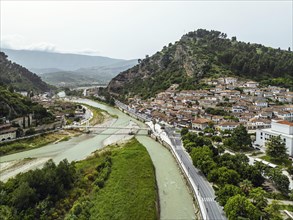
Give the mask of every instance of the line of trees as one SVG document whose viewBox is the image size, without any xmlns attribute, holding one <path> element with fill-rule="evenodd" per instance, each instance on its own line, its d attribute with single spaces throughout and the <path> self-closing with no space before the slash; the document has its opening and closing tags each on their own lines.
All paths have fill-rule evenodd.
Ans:
<svg viewBox="0 0 293 220">
<path fill-rule="evenodd" d="M 214 147 L 209 137 L 200 136 L 195 133 L 189 132 L 186 129 L 181 132 L 183 144 L 191 156 L 194 166 L 201 170 L 210 182 L 213 182 L 216 190 L 217 199 L 220 205 L 224 206 L 224 209 L 229 219 L 239 219 L 239 217 L 251 219 L 258 219 L 262 216 L 263 219 L 281 219 L 279 211 L 274 211 L 278 205 L 274 203 L 269 205 L 267 198 L 269 195 L 262 187 L 266 176 L 284 195 L 288 195 L 289 189 L 289 181 L 287 177 L 282 174 L 281 170 L 271 168 L 260 162 L 258 162 L 254 165 L 249 165 L 249 159 L 246 155 L 238 153 L 234 155 L 225 153 Z M 240 127 L 235 131 L 233 132 L 230 139 L 234 146 L 239 145 L 239 149 L 248 147 L 250 143 L 250 138 L 244 131 L 242 127 Z"/>
</svg>

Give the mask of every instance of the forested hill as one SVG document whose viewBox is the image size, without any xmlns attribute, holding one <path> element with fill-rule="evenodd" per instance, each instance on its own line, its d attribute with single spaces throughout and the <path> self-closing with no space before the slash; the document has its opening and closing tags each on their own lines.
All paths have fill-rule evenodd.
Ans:
<svg viewBox="0 0 293 220">
<path fill-rule="evenodd" d="M 158 92 L 166 90 L 170 85 L 175 83 L 179 84 L 179 89 L 195 89 L 201 87 L 200 80 L 206 77 L 237 76 L 258 81 L 265 85 L 277 85 L 293 89 L 293 54 L 288 48 L 288 51 L 267 47 L 260 44 L 253 44 L 237 41 L 236 36 L 229 40 L 226 34 L 216 31 L 209 31 L 202 29 L 186 34 L 174 44 L 170 44 L 152 56 L 146 56 L 144 60 L 139 60 L 139 64 L 113 78 L 108 87 L 109 92 L 121 98 L 131 97 L 137 95 L 146 98 L 153 96 Z"/>
<path fill-rule="evenodd" d="M 6 54 L 2 52 L 0 52 L 0 85 L 8 86 L 12 87 L 17 91 L 28 91 L 43 92 L 48 91 L 50 90 L 50 86 L 44 82 L 42 81 L 40 77 L 21 66 L 8 60 Z"/>
<path fill-rule="evenodd" d="M 12 119 L 30 114 L 30 113 L 34 113 L 34 117 L 40 121 L 45 122 L 45 121 L 53 118 L 52 114 L 46 111 L 46 109 L 41 106 L 41 105 L 37 103 L 33 103 L 30 99 L 12 91 L 0 85 L 0 118 Z"/>
</svg>

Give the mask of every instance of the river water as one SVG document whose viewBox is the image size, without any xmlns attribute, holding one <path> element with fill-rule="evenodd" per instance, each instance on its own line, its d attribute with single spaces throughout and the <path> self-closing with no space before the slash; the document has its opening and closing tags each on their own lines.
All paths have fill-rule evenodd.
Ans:
<svg viewBox="0 0 293 220">
<path fill-rule="evenodd" d="M 193 204 L 192 197 L 189 193 L 184 180 L 181 175 L 175 160 L 167 149 L 149 137 L 138 135 L 136 137 L 138 141 L 144 145 L 149 153 L 156 170 L 156 175 L 159 192 L 161 213 L 161 219 L 195 219 L 195 210 Z M 68 141 L 55 144 L 50 144 L 40 148 L 1 157 L 0 158 L 0 162 L 16 160 L 22 159 L 30 157 L 35 158 L 52 158 L 57 163 L 66 158 L 70 161 L 79 160 L 86 158 L 92 152 L 103 147 L 103 141 L 111 136 L 111 134 L 117 131 L 112 129 L 107 129 L 98 135 L 92 134 L 85 134 L 78 137 L 74 137 Z M 118 119 L 114 122 L 113 126 L 122 127 L 128 125 L 130 120 L 134 121 L 141 126 L 147 126 L 140 122 L 137 121 L 116 109 L 99 103 L 84 99 L 80 99 L 75 101 L 100 108 L 118 116 Z M 147 131 L 140 131 L 139 134 L 141 134 Z"/>
</svg>

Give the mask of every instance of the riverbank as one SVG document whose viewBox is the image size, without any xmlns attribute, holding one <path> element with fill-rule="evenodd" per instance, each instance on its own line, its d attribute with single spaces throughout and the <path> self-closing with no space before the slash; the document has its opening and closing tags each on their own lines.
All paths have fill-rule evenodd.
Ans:
<svg viewBox="0 0 293 220">
<path fill-rule="evenodd" d="M 38 136 L 25 139 L 17 140 L 13 142 L 0 144 L 0 156 L 3 156 L 33 149 L 42 147 L 50 143 L 57 143 L 61 141 L 66 141 L 73 137 L 80 135 L 81 133 L 73 130 L 67 131 L 58 130 L 53 133 L 46 134 L 42 134 Z"/>
<path fill-rule="evenodd" d="M 29 157 L 22 160 L 15 160 L 7 162 L 0 162 L 0 181 L 6 182 L 8 179 L 13 177 L 22 172 L 26 172 L 29 170 L 41 167 L 44 163 L 53 157 L 37 158 L 31 158 Z M 134 136 L 127 134 L 132 130 L 138 129 L 140 127 L 135 123 L 129 120 L 129 124 L 123 129 L 118 130 L 110 136 L 103 141 L 102 146 L 105 146 L 113 144 L 122 144 L 126 142 Z M 63 134 L 60 138 L 55 141 L 53 141 L 52 137 L 47 137 L 52 143 L 57 144 L 65 138 L 69 138 L 68 134 L 77 134 L 75 136 L 82 134 L 79 131 L 69 130 L 67 131 L 60 131 L 63 133 L 68 133 L 64 136 Z M 113 125 L 115 123 L 116 119 L 108 117 L 107 116 L 107 120 L 103 123 L 95 126 L 98 127 L 105 127 Z M 99 134 L 99 133 L 103 132 L 103 128 L 97 132 L 97 130 L 95 134 Z M 46 136 L 43 141 L 42 139 L 39 144 L 46 142 Z M 38 140 L 33 141 L 31 145 L 33 146 L 33 143 L 38 143 Z M 24 141 L 28 141 L 30 143 L 28 139 Z M 43 146 L 47 144 L 41 145 Z"/>
<path fill-rule="evenodd" d="M 76 130 L 56 130 L 55 132 L 51 133 L 40 134 L 39 136 L 32 137 L 11 142 L 7 143 L 0 143 L 0 156 L 3 156 L 20 152 L 30 150 L 37 148 L 42 147 L 51 143 L 58 143 L 62 141 L 67 141 L 71 138 L 82 134 L 82 131 Z M 91 106 L 84 104 L 89 111 L 89 113 L 91 116 L 89 120 L 91 125 L 94 126 L 105 123 L 118 116 L 108 114 L 107 112 L 101 109 Z"/>
<path fill-rule="evenodd" d="M 159 206 L 154 166 L 148 153 L 144 147 L 134 138 L 124 144 L 108 146 L 101 150 L 96 151 L 93 155 L 83 160 L 74 163 L 70 163 L 66 160 L 61 161 L 58 165 L 49 160 L 45 165 L 44 168 L 21 174 L 5 183 L 1 185 L 2 196 L 0 213 L 2 218 L 7 219 L 118 219 L 159 219 Z M 42 206 L 40 212 L 40 204 L 46 204 Z"/>
<path fill-rule="evenodd" d="M 167 149 L 149 137 L 147 135 L 147 130 L 140 130 L 136 136 L 136 139 L 143 144 L 149 153 L 156 171 L 155 173 L 157 181 L 158 190 L 160 201 L 160 219 L 196 219 L 195 213 L 199 210 L 193 206 L 192 197 L 189 192 L 184 179 L 182 177 L 175 160 Z M 28 157 L 39 158 L 43 158 L 47 157 L 52 158 L 55 163 L 58 163 L 66 158 L 69 162 L 81 160 L 89 155 L 93 152 L 104 147 L 103 142 L 112 135 L 114 138 L 114 135 L 117 130 L 110 128 L 100 129 L 103 131 L 97 130 L 89 134 L 84 134 L 77 137 L 74 137 L 68 141 L 55 144 L 50 144 L 41 148 L 36 149 L 2 157 L 0 159 L 2 162 L 23 159 Z M 130 121 L 137 123 L 141 128 L 146 128 L 146 125 L 128 116 L 115 108 L 85 99 L 75 99 L 74 102 L 90 105 L 104 110 L 108 112 L 112 115 L 118 115 L 117 119 L 113 120 L 112 127 L 126 127 Z M 99 131 L 98 136 L 95 132 Z"/>
<path fill-rule="evenodd" d="M 30 170 L 35 169 L 47 162 L 50 158 L 27 158 L 23 160 L 18 160 L 7 162 L 0 163 L 0 181 L 5 182 L 10 178 L 15 177 L 17 174 L 29 171 Z"/>
<path fill-rule="evenodd" d="M 102 150 L 95 152 L 93 156 L 81 161 L 76 164 L 77 170 L 81 172 L 80 177 L 88 179 L 86 188 L 91 198 L 85 196 L 77 200 L 73 206 L 67 217 L 72 216 L 76 211 L 76 206 L 79 206 L 79 213 L 75 216 L 78 218 L 86 218 L 89 216 L 93 219 L 158 219 L 159 215 L 156 188 L 155 171 L 149 155 L 145 148 L 136 139 L 132 139 L 124 144 L 113 145 Z"/>
</svg>

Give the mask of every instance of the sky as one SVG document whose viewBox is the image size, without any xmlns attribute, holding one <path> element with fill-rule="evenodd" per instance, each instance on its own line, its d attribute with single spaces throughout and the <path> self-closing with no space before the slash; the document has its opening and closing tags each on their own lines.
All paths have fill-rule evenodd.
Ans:
<svg viewBox="0 0 293 220">
<path fill-rule="evenodd" d="M 236 36 L 238 40 L 253 43 L 257 43 L 276 48 L 288 49 L 293 47 L 293 23 L 293 0 L 263 1 L 239 1 L 235 0 L 225 1 L 24 1 L 16 1 L 0 0 L 1 12 L 1 48 L 24 49 L 75 53 L 104 56 L 115 58 L 130 59 L 144 58 L 147 54 L 152 55 L 170 43 L 179 40 L 183 34 L 201 28 L 211 30 L 216 30 L 227 33 L 228 37 Z"/>
</svg>

